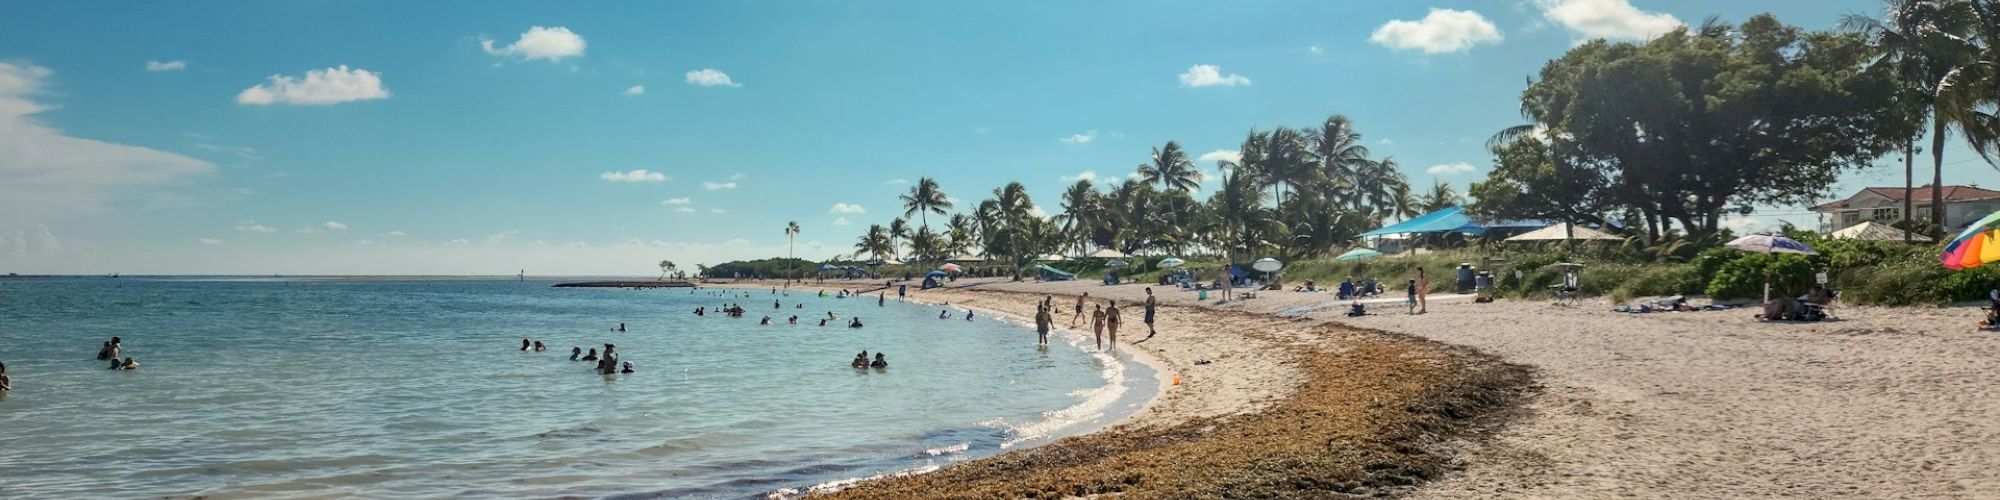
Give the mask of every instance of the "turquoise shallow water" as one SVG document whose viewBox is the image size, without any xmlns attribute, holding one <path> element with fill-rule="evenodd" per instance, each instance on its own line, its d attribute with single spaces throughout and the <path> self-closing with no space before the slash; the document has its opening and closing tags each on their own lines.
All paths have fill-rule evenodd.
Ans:
<svg viewBox="0 0 2000 500">
<path fill-rule="evenodd" d="M 1133 410 L 1156 387 L 1143 367 L 1066 342 L 1037 350 L 1031 329 L 986 318 L 938 320 L 939 307 L 766 291 L 555 289 L 548 282 L 70 278 L 0 280 L 0 354 L 16 389 L 0 400 L 0 498 L 180 496 L 543 497 L 548 496 L 749 497 L 863 476 L 926 469 L 1099 426 Z M 599 347 L 609 341 L 639 372 L 607 379 L 567 359 L 570 346 Z M 133 372 L 110 371 L 93 358 L 101 342 L 116 334 L 143 367 Z M 890 369 L 856 372 L 847 363 L 860 350 L 887 352 Z M 695 317 L 692 309 L 740 302 L 750 313 L 743 318 Z M 548 352 L 519 352 L 522 337 L 546 342 Z M 816 326 L 829 310 L 840 316 L 840 325 Z M 853 314 L 864 318 L 863 330 L 843 327 Z M 757 325 L 766 313 L 778 324 Z M 608 331 L 622 320 L 628 332 Z"/>
</svg>

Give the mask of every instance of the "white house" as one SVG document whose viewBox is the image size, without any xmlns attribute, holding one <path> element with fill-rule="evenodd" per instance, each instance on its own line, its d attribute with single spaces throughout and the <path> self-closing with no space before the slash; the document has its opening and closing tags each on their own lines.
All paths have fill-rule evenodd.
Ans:
<svg viewBox="0 0 2000 500">
<path fill-rule="evenodd" d="M 1828 232 L 1841 230 L 1866 221 L 1888 224 L 1901 220 L 1905 189 L 1900 187 L 1870 187 L 1847 198 L 1813 207 L 1812 211 L 1827 215 L 1829 222 Z M 2000 210 L 2000 192 L 1972 186 L 1954 186 L 1944 186 L 1945 219 L 1942 225 L 1947 231 L 1956 231 L 1986 215 Z M 1907 195 L 1913 198 L 1912 219 L 1928 220 L 1930 216 L 1931 188 L 1927 185 L 1909 189 Z"/>
</svg>

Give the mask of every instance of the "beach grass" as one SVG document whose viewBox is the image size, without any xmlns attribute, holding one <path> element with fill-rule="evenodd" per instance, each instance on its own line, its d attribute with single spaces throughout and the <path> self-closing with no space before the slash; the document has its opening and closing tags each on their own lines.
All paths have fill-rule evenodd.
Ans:
<svg viewBox="0 0 2000 500">
<path fill-rule="evenodd" d="M 836 498 L 1047 498 L 1114 494 L 1143 498 L 1255 497 L 1278 498 L 1392 494 L 1438 477 L 1453 468 L 1452 443 L 1497 423 L 1530 387 L 1530 370 L 1469 349 L 1399 335 L 1358 331 L 1344 327 L 1298 323 L 1305 337 L 1341 338 L 1340 342 L 1291 343 L 1290 359 L 1272 361 L 1300 364 L 1308 376 L 1297 391 L 1263 410 L 1249 414 L 1192 420 L 1169 426 L 1144 427 L 1122 426 L 1037 447 L 955 465 L 933 473 L 870 482 L 831 494 Z"/>
</svg>

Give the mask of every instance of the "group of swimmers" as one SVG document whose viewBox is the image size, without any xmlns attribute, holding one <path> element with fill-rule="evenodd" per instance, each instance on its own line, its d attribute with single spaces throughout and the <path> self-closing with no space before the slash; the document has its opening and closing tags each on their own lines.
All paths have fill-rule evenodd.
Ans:
<svg viewBox="0 0 2000 500">
<path fill-rule="evenodd" d="M 741 317 L 745 310 L 738 304 L 729 304 L 715 309 L 725 313 L 731 317 Z M 825 327 L 831 321 L 837 319 L 837 315 L 829 310 L 826 317 L 819 320 L 818 326 Z M 864 324 L 858 316 L 851 318 L 847 326 L 851 328 L 863 328 Z M 771 325 L 774 321 L 773 317 L 768 315 L 761 318 L 760 325 Z M 707 308 L 698 306 L 693 313 L 697 316 L 706 316 Z M 787 318 L 788 324 L 796 325 L 799 319 L 799 315 L 792 315 Z M 774 301 L 774 308 L 782 309 L 782 304 Z M 802 302 L 794 308 L 804 308 Z"/>
<path fill-rule="evenodd" d="M 603 353 L 601 357 L 596 348 L 590 348 L 587 355 L 580 346 L 572 346 L 571 361 L 595 361 L 594 370 L 600 374 L 607 375 L 622 373 L 629 374 L 635 371 L 632 362 L 626 361 L 621 363 L 615 353 L 615 344 L 605 343 Z M 526 351 L 540 352 L 548 350 L 541 341 L 532 341 L 523 338 L 521 350 Z"/>
<path fill-rule="evenodd" d="M 122 356 L 122 338 L 114 336 L 110 340 L 103 343 L 96 359 L 100 361 L 110 360 L 109 370 L 135 370 L 140 366 L 133 357 Z"/>
<path fill-rule="evenodd" d="M 864 350 L 858 354 L 851 363 L 851 367 L 857 369 L 865 369 L 869 368 L 882 369 L 886 369 L 888 365 L 886 361 L 883 353 L 877 352 L 872 362 L 868 359 L 868 352 Z"/>
<path fill-rule="evenodd" d="M 937 319 L 949 319 L 950 315 L 949 308 L 941 311 Z M 973 321 L 974 317 L 974 312 L 968 308 L 964 317 L 965 321 Z"/>
</svg>

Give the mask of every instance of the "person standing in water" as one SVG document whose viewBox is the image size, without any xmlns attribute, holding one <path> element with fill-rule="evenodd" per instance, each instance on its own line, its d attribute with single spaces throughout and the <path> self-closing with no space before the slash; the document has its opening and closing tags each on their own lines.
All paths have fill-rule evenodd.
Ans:
<svg viewBox="0 0 2000 500">
<path fill-rule="evenodd" d="M 568 358 L 572 361 L 578 361 L 582 353 L 581 348 L 577 346 L 573 346 L 571 356 Z"/>
<path fill-rule="evenodd" d="M 1046 304 L 1039 306 L 1036 315 L 1036 327 L 1038 335 L 1038 345 L 1044 345 L 1048 344 L 1048 334 L 1051 328 L 1052 318 L 1049 308 Z"/>
<path fill-rule="evenodd" d="M 878 293 L 878 307 L 885 306 L 886 300 L 886 292 Z"/>
<path fill-rule="evenodd" d="M 4 363 L 0 363 L 0 392 L 11 391 L 11 378 L 7 375 Z"/>
<path fill-rule="evenodd" d="M 1109 305 L 1105 312 L 1105 324 L 1110 345 L 1115 348 L 1118 330 L 1122 320 L 1121 313 L 1116 304 L 1115 300 L 1109 302 Z"/>
<path fill-rule="evenodd" d="M 95 358 L 98 360 L 103 360 L 110 359 L 112 347 L 110 341 L 106 341 L 102 343 L 100 351 Z"/>
<path fill-rule="evenodd" d="M 1101 305 L 1097 305 L 1093 307 L 1091 324 L 1096 340 L 1096 344 L 1099 350 L 1103 350 L 1103 338 L 1105 326 L 1106 313 Z"/>
<path fill-rule="evenodd" d="M 1083 316 L 1084 305 L 1089 295 L 1087 291 L 1077 298 L 1074 308 L 1074 314 L 1072 318 L 1071 326 L 1072 328 L 1076 327 L 1078 322 Z"/>
<path fill-rule="evenodd" d="M 529 351 L 531 348 L 531 343 L 529 339 L 522 339 L 522 344 L 520 350 L 523 351 Z"/>
<path fill-rule="evenodd" d="M 883 353 L 878 352 L 875 356 L 874 361 L 868 366 L 878 369 L 884 369 L 888 366 Z"/>
</svg>

